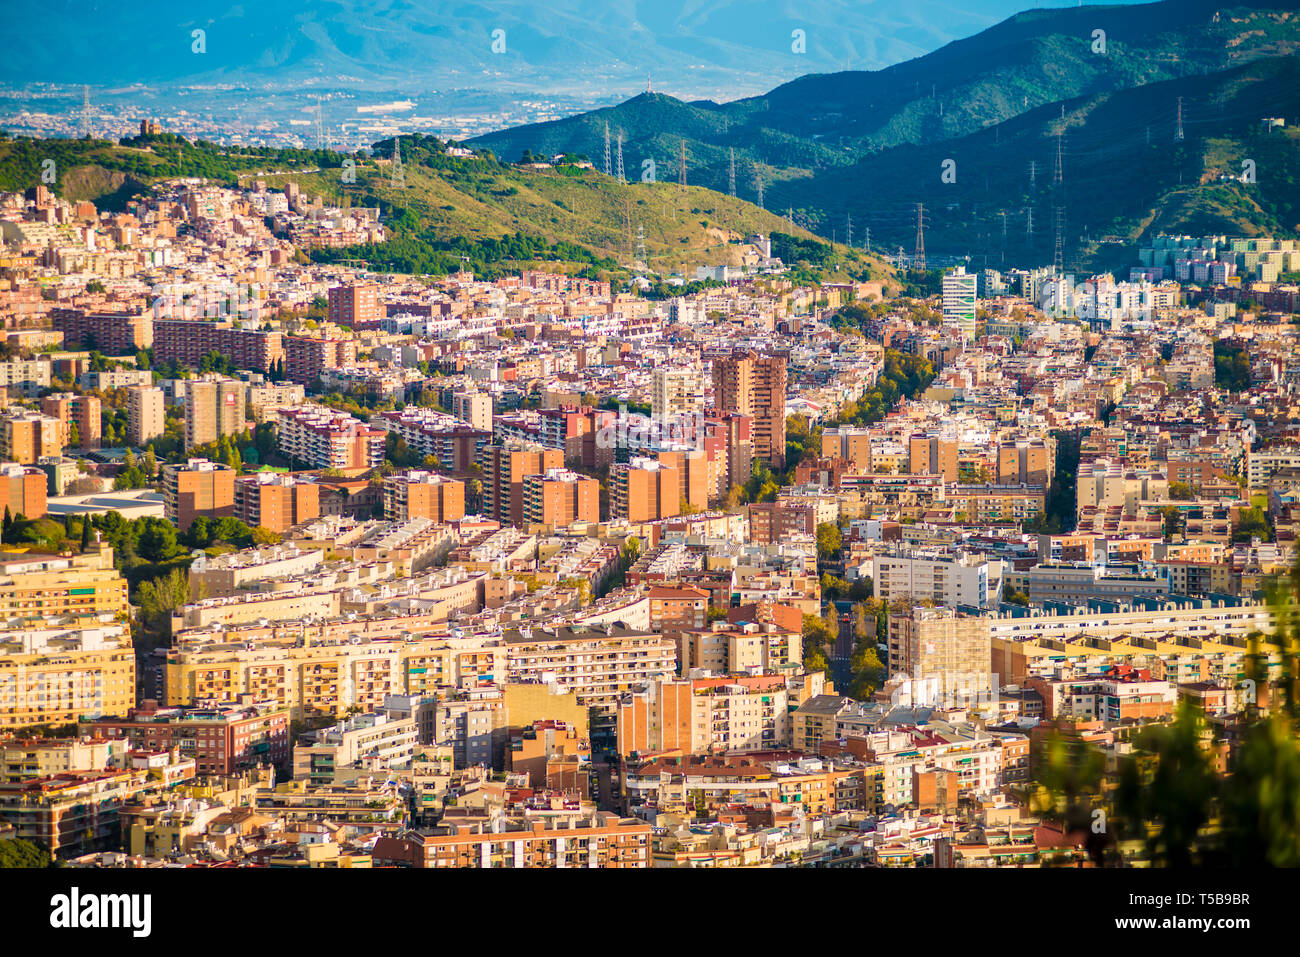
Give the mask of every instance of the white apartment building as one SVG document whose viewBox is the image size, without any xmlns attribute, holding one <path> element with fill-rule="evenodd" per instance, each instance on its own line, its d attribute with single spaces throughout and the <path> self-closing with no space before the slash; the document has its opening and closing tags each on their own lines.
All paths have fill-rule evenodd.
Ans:
<svg viewBox="0 0 1300 957">
<path fill-rule="evenodd" d="M 700 382 L 699 370 L 692 368 L 679 368 L 661 367 L 653 370 L 651 405 L 653 417 L 659 421 L 702 412 L 704 399 Z"/>
<path fill-rule="evenodd" d="M 928 599 L 945 606 L 965 605 L 980 608 L 994 607 L 1000 602 L 1002 587 L 1002 562 L 974 554 L 937 551 L 909 550 L 896 555 L 879 555 L 874 558 L 874 587 L 876 595 L 887 602 L 902 599 L 917 601 Z"/>
</svg>

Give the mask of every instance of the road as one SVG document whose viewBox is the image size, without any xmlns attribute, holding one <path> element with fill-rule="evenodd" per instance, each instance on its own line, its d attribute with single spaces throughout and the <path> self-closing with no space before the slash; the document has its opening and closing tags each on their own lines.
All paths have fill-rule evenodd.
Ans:
<svg viewBox="0 0 1300 957">
<path fill-rule="evenodd" d="M 853 602 L 837 601 L 834 604 L 839 622 L 839 631 L 835 641 L 830 659 L 832 678 L 838 690 L 843 692 L 851 682 L 850 660 L 854 649 L 852 614 Z M 845 614 L 849 615 L 849 620 L 844 620 Z"/>
</svg>

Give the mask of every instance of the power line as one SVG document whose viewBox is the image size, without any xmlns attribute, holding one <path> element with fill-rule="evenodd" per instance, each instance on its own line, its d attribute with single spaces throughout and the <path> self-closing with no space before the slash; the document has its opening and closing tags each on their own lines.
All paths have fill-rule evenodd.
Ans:
<svg viewBox="0 0 1300 957">
<path fill-rule="evenodd" d="M 916 207 L 917 215 L 916 223 L 917 227 L 915 244 L 914 257 L 915 268 L 920 271 L 924 271 L 925 267 L 925 254 L 923 224 L 923 213 L 924 209 L 923 204 L 917 203 Z"/>
</svg>

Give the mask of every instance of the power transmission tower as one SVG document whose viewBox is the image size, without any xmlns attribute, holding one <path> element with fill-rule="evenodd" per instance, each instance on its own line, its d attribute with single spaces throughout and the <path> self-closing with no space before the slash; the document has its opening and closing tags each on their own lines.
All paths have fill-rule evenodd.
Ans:
<svg viewBox="0 0 1300 957">
<path fill-rule="evenodd" d="M 764 185 L 761 175 L 757 174 L 756 173 L 755 178 L 757 194 L 757 204 L 761 208 L 765 209 L 764 202 Z"/>
<path fill-rule="evenodd" d="M 923 204 L 917 203 L 917 228 L 915 244 L 915 248 L 913 256 L 915 268 L 920 271 L 925 271 L 925 255 L 923 225 Z"/>
<path fill-rule="evenodd" d="M 83 84 L 83 98 L 81 114 L 81 133 L 83 137 L 89 137 L 91 123 L 90 118 L 91 112 L 89 86 Z"/>
<path fill-rule="evenodd" d="M 604 131 L 604 172 L 606 176 L 612 175 L 610 140 L 610 135 L 608 122 L 606 121 Z"/>
<path fill-rule="evenodd" d="M 687 184 L 686 175 L 686 140 L 682 138 L 680 145 L 679 187 L 684 190 Z"/>
<path fill-rule="evenodd" d="M 865 251 L 869 254 L 871 248 L 870 243 L 871 239 L 870 234 L 870 229 L 868 226 L 865 231 Z"/>
<path fill-rule="evenodd" d="M 323 127 L 323 110 L 321 97 L 317 96 L 315 121 L 317 145 L 317 150 L 325 150 L 325 139 Z"/>
<path fill-rule="evenodd" d="M 1033 238 L 1033 210 L 1031 206 L 1027 210 L 1027 219 L 1026 234 L 1028 243 L 1032 248 Z"/>
<path fill-rule="evenodd" d="M 1061 184 L 1063 179 L 1062 160 L 1062 149 L 1063 131 L 1058 132 L 1058 141 L 1053 182 L 1054 184 Z"/>
<path fill-rule="evenodd" d="M 1176 125 L 1175 142 L 1183 142 L 1184 138 L 1182 105 L 1184 97 L 1180 96 L 1177 99 L 1177 116 Z"/>
<path fill-rule="evenodd" d="M 392 160 L 392 164 L 390 172 L 390 187 L 397 189 L 403 189 L 405 186 L 405 176 L 400 151 L 400 137 L 394 137 L 394 143 Z"/>
<path fill-rule="evenodd" d="M 644 225 L 639 223 L 637 229 L 637 261 L 644 264 L 648 270 L 648 261 L 646 255 L 646 250 L 644 236 Z"/>
<path fill-rule="evenodd" d="M 736 194 L 735 175 L 735 165 L 734 148 L 731 148 L 729 162 L 729 195 L 734 198 Z"/>
<path fill-rule="evenodd" d="M 626 183 L 624 171 L 623 148 L 623 135 L 621 131 L 617 134 L 617 147 L 616 151 L 617 157 L 617 178 L 620 184 Z"/>
<path fill-rule="evenodd" d="M 1064 206 L 1058 205 L 1055 209 L 1055 235 L 1054 268 L 1057 275 L 1061 275 L 1063 267 L 1064 224 L 1065 212 Z"/>
<path fill-rule="evenodd" d="M 846 246 L 852 248 L 852 223 L 851 214 L 846 214 Z"/>
<path fill-rule="evenodd" d="M 1030 165 L 1030 190 L 1031 194 L 1036 193 L 1036 161 L 1031 160 Z"/>
</svg>

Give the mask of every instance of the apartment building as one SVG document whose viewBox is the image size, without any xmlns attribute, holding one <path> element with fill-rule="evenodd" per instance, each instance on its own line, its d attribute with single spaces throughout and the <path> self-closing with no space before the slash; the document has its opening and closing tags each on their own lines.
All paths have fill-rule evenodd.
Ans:
<svg viewBox="0 0 1300 957">
<path fill-rule="evenodd" d="M 524 481 L 526 476 L 542 474 L 554 469 L 564 469 L 563 452 L 558 449 L 548 449 L 537 444 L 508 439 L 504 444 L 487 446 L 483 451 L 482 461 L 483 473 L 483 514 L 503 523 L 522 527 L 525 521 L 524 500 Z"/>
<path fill-rule="evenodd" d="M 321 406 L 307 405 L 296 408 L 280 410 L 275 414 L 278 422 L 277 443 L 281 453 L 295 463 L 313 468 L 352 469 L 376 468 L 384 462 L 385 432 L 356 419 L 346 413 L 334 411 Z"/>
<path fill-rule="evenodd" d="M 617 716 L 617 752 L 624 757 L 660 751 L 679 751 L 684 754 L 728 754 L 790 747 L 792 722 L 785 677 L 780 675 L 765 674 L 655 681 L 646 690 L 629 694 L 619 704 Z"/>
<path fill-rule="evenodd" d="M 491 394 L 483 392 L 455 392 L 451 397 L 450 411 L 456 418 L 465 422 L 475 429 L 491 433 L 493 426 L 493 406 Z"/>
<path fill-rule="evenodd" d="M 154 351 L 156 359 L 161 362 L 174 362 L 197 367 L 205 356 L 215 351 L 226 357 L 235 368 L 257 370 L 268 372 L 284 359 L 283 335 L 279 332 L 237 328 L 231 322 L 181 319 L 155 319 L 154 324 Z"/>
<path fill-rule="evenodd" d="M 0 458 L 22 464 L 32 464 L 44 457 L 61 457 L 65 442 L 65 427 L 57 417 L 50 417 L 37 412 L 12 407 L 0 417 Z"/>
<path fill-rule="evenodd" d="M 52 363 L 47 359 L 13 359 L 0 363 L 0 386 L 12 393 L 16 393 L 29 396 L 34 395 L 42 389 L 50 387 Z"/>
<path fill-rule="evenodd" d="M 354 283 L 329 288 L 328 293 L 328 311 L 329 321 L 334 324 L 347 326 L 354 329 L 377 328 L 385 313 L 378 300 L 378 286 L 370 283 Z"/>
<path fill-rule="evenodd" d="M 244 700 L 201 707 L 161 707 L 155 700 L 145 700 L 140 706 L 127 709 L 124 717 L 110 716 L 80 721 L 77 733 L 94 741 L 125 741 L 132 750 L 155 752 L 177 748 L 183 756 L 194 760 L 198 774 L 226 775 L 265 765 L 284 766 L 288 764 L 291 748 L 288 710 L 278 704 L 256 701 L 245 695 Z"/>
<path fill-rule="evenodd" d="M 887 602 L 905 599 L 916 601 L 931 600 L 940 605 L 963 605 L 981 608 L 997 607 L 1001 596 L 1002 562 L 973 553 L 907 549 L 895 554 L 879 554 L 874 557 L 872 578 L 876 595 Z"/>
<path fill-rule="evenodd" d="M 542 525 L 554 528 L 562 528 L 577 522 L 599 523 L 599 481 L 566 469 L 548 469 L 545 473 L 525 475 L 523 481 L 523 517 L 526 525 Z"/>
<path fill-rule="evenodd" d="M 1111 725 L 1161 720 L 1172 717 L 1177 701 L 1177 686 L 1165 680 L 1153 679 L 1148 671 L 1120 666 L 1108 674 L 1058 678 L 1036 676 L 1025 679 L 1025 687 L 1037 692 L 1042 697 L 1044 717 L 1049 719 L 1070 718 L 1086 721 L 1101 721 Z"/>
<path fill-rule="evenodd" d="M 75 308 L 55 308 L 49 313 L 54 330 L 62 332 L 65 344 L 78 344 L 87 349 L 93 348 L 108 356 L 133 355 L 154 345 L 153 317 L 149 314 L 97 313 Z"/>
<path fill-rule="evenodd" d="M 186 451 L 216 442 L 223 436 L 240 434 L 246 429 L 245 400 L 246 387 L 241 381 L 208 374 L 200 378 L 184 380 L 183 389 L 185 413 L 185 445 Z"/>
<path fill-rule="evenodd" d="M 7 558 L 0 562 L 0 620 L 13 619 L 17 624 L 32 618 L 74 616 L 126 615 L 129 611 L 126 598 L 126 582 L 114 566 L 114 550 L 107 544 L 95 544 L 81 555 L 55 556 L 36 554 Z"/>
<path fill-rule="evenodd" d="M 129 630 L 124 623 L 91 618 L 67 625 L 50 623 L 19 631 L 0 631 L 0 729 L 45 724 L 60 726 L 76 722 L 86 715 L 123 714 L 136 703 L 136 658 Z M 118 576 L 124 598 L 125 584 Z M 17 609 L 9 609 L 8 615 L 18 614 Z"/>
<path fill-rule="evenodd" d="M 1019 484 L 1049 486 L 1052 480 L 1054 469 L 1054 451 L 1051 444 L 1052 440 L 1019 440 L 1012 442 L 1001 442 L 998 446 L 996 473 L 996 482 L 1000 485 L 1015 485 Z"/>
<path fill-rule="evenodd" d="M 101 446 L 102 406 L 101 401 L 97 396 L 68 393 L 58 393 L 43 397 L 41 401 L 42 414 L 59 419 L 64 430 L 64 445 L 73 445 L 82 449 L 97 449 Z"/>
<path fill-rule="evenodd" d="M 800 631 L 791 631 L 771 622 L 738 622 L 716 621 L 699 630 L 683 629 L 680 634 L 680 667 L 682 675 L 690 674 L 694 668 L 717 674 L 739 674 L 755 669 L 770 673 L 800 667 L 803 659 L 802 635 Z"/>
<path fill-rule="evenodd" d="M 294 336 L 283 336 L 286 374 L 291 381 L 310 386 L 319 378 L 322 371 L 326 369 L 341 368 L 356 365 L 357 342 L 353 339 L 313 338 Z"/>
<path fill-rule="evenodd" d="M 1124 602 L 1142 598 L 1162 598 L 1170 593 L 1170 582 L 1166 575 L 1144 572 L 1140 565 L 1119 565 L 1099 566 L 1089 563 L 1042 563 L 1032 567 L 1023 575 L 1030 602 L 1056 601 L 1083 604 L 1095 600 Z"/>
<path fill-rule="evenodd" d="M 297 780 L 306 780 L 313 785 L 347 784 L 363 773 L 384 773 L 392 769 L 409 767 L 419 744 L 417 722 L 414 717 L 395 718 L 382 711 L 352 715 L 337 724 L 307 734 L 293 747 L 293 777 Z"/>
<path fill-rule="evenodd" d="M 712 368 L 714 406 L 717 411 L 735 413 L 752 417 L 752 453 L 775 470 L 783 469 L 785 464 L 787 359 L 782 355 L 760 355 L 750 352 L 714 358 Z"/>
<path fill-rule="evenodd" d="M 821 457 L 842 459 L 850 463 L 852 470 L 860 472 L 872 471 L 872 434 L 871 430 L 840 427 L 824 429 L 821 439 Z"/>
<path fill-rule="evenodd" d="M 1247 484 L 1252 491 L 1265 491 L 1273 475 L 1282 470 L 1300 468 L 1300 448 L 1278 447 L 1260 451 L 1247 451 L 1246 456 L 1246 468 Z"/>
<path fill-rule="evenodd" d="M 660 460 L 638 456 L 625 463 L 616 463 L 611 467 L 609 475 L 609 495 L 611 518 L 628 520 L 633 522 L 654 521 L 679 515 L 681 511 L 681 482 L 679 470 Z"/>
<path fill-rule="evenodd" d="M 612 734 L 618 700 L 630 687 L 656 679 L 674 677 L 676 672 L 676 647 L 674 642 L 661 635 L 615 625 L 602 628 L 559 625 L 508 629 L 504 637 L 507 671 L 511 681 L 554 683 L 561 689 L 575 693 L 580 704 L 593 709 L 593 737 L 602 729 Z"/>
<path fill-rule="evenodd" d="M 433 456 L 443 467 L 456 472 L 465 472 L 477 464 L 482 465 L 493 436 L 493 432 L 476 429 L 450 415 L 424 408 L 408 407 L 400 412 L 383 412 L 371 418 L 371 425 L 402 438 L 412 451 L 422 456 Z M 554 467 L 563 465 L 562 456 Z"/>
<path fill-rule="evenodd" d="M 71 772 L 97 770 L 123 762 L 127 748 L 125 742 L 94 740 L 83 737 L 55 738 L 42 737 L 28 738 L 8 737 L 0 742 L 0 783 L 20 784 L 31 779 Z"/>
<path fill-rule="evenodd" d="M 567 826 L 539 821 L 493 832 L 480 823 L 458 825 L 452 833 L 413 831 L 398 839 L 381 838 L 374 850 L 375 859 L 412 867 L 471 868 L 645 868 L 650 866 L 651 825 L 635 819 L 622 819 L 611 813 L 601 812 Z"/>
<path fill-rule="evenodd" d="M 237 477 L 234 482 L 234 516 L 251 527 L 261 526 L 279 535 L 293 526 L 320 517 L 320 487 L 315 483 L 287 473 L 260 472 L 250 476 Z"/>
<path fill-rule="evenodd" d="M 711 496 L 710 465 L 707 450 L 668 450 L 660 451 L 657 456 L 659 462 L 663 465 L 677 470 L 679 481 L 679 497 L 686 505 L 699 511 L 707 510 Z"/>
<path fill-rule="evenodd" d="M 163 435 L 165 431 L 165 396 L 161 389 L 150 386 L 146 387 L 137 386 L 128 389 L 127 395 L 128 409 L 128 428 L 127 441 L 132 447 L 142 448 L 146 446 L 154 439 Z"/>
<path fill-rule="evenodd" d="M 383 487 L 384 517 L 391 521 L 404 521 L 410 518 L 428 518 L 439 523 L 446 523 L 465 517 L 465 483 L 437 473 L 419 470 L 413 470 L 405 473 L 385 477 Z"/>
<path fill-rule="evenodd" d="M 974 343 L 976 330 L 977 294 L 977 273 L 967 273 L 964 266 L 957 266 L 952 271 L 945 274 L 942 281 L 942 306 L 943 324 L 958 329 L 966 343 Z"/>
<path fill-rule="evenodd" d="M 693 367 L 656 367 L 652 374 L 651 403 L 652 417 L 661 422 L 677 421 L 682 417 L 703 413 L 704 399 L 699 370 Z"/>
<path fill-rule="evenodd" d="M 44 471 L 38 468 L 12 463 L 0 463 L 0 500 L 7 511 L 13 516 L 21 515 L 30 519 L 43 517 L 47 512 L 47 490 L 48 478 Z"/>
<path fill-rule="evenodd" d="M 202 516 L 211 519 L 235 515 L 234 491 L 236 472 L 233 468 L 198 457 L 183 463 L 165 465 L 163 469 L 164 514 L 181 531 L 186 531 L 196 518 Z"/>
<path fill-rule="evenodd" d="M 959 444 L 955 436 L 951 437 L 928 435 L 912 435 L 908 441 L 908 472 L 913 475 L 940 475 L 945 483 L 957 483 L 959 474 L 958 457 Z"/>
</svg>

